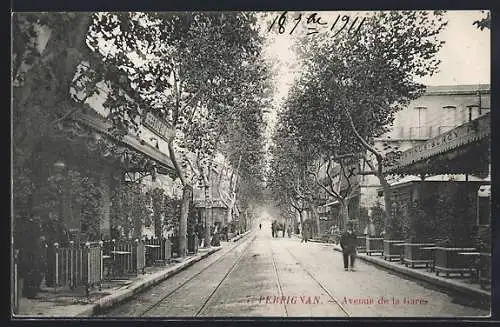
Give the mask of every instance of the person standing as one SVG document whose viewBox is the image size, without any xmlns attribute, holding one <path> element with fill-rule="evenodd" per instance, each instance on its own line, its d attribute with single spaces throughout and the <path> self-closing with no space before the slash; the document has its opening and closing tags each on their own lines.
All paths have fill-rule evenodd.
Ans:
<svg viewBox="0 0 500 327">
<path fill-rule="evenodd" d="M 352 223 L 349 223 L 346 232 L 341 235 L 340 241 L 340 245 L 342 249 L 344 268 L 345 272 L 349 270 L 354 271 L 354 264 L 356 255 L 357 237 L 353 230 L 353 226 Z"/>
<path fill-rule="evenodd" d="M 307 243 L 308 241 L 309 225 L 306 220 L 306 222 L 303 223 L 302 234 L 302 238 L 301 242 L 303 242 Z"/>
<path fill-rule="evenodd" d="M 262 226 L 261 222 L 259 225 L 259 229 L 261 230 Z"/>
</svg>

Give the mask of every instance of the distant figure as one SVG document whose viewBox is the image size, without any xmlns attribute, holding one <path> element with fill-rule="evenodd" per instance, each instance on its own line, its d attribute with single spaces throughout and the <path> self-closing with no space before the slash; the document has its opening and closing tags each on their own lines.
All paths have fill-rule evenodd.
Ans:
<svg viewBox="0 0 500 327">
<path fill-rule="evenodd" d="M 291 230 L 292 232 L 290 225 L 287 229 L 288 236 L 290 239 L 291 235 Z"/>
<path fill-rule="evenodd" d="M 302 233 L 302 238 L 301 243 L 303 242 L 307 243 L 309 239 L 309 224 L 303 224 Z"/>
<path fill-rule="evenodd" d="M 222 230 L 224 237 L 224 238 L 226 242 L 229 241 L 228 236 L 228 230 L 229 232 L 228 226 L 224 226 L 224 228 Z"/>
<path fill-rule="evenodd" d="M 272 237 L 274 238 L 276 234 L 276 222 L 274 221 L 273 220 L 271 228 L 272 230 Z"/>
<path fill-rule="evenodd" d="M 354 271 L 354 263 L 356 255 L 357 237 L 354 233 L 352 223 L 349 223 L 347 227 L 347 231 L 341 236 L 340 241 L 340 245 L 342 249 L 343 255 L 344 270 L 348 272 L 349 264 L 351 271 Z"/>
<path fill-rule="evenodd" d="M 262 226 L 261 222 L 259 225 L 259 229 L 261 230 Z"/>
</svg>

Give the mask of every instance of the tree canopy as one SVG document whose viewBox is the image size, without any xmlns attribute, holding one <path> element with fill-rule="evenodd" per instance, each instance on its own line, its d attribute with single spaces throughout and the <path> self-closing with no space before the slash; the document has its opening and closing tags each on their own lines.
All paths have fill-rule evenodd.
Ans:
<svg viewBox="0 0 500 327">
<path fill-rule="evenodd" d="M 439 33 L 447 25 L 442 12 L 414 11 L 389 11 L 370 14 L 358 33 L 340 33 L 333 36 L 326 33 L 312 37 L 306 36 L 300 38 L 295 47 L 301 64 L 301 72 L 292 87 L 284 106 L 286 113 L 285 118 L 279 123 L 287 126 L 299 149 L 308 154 L 309 160 L 323 162 L 350 154 L 359 154 L 365 157 L 368 153 L 376 157 L 376 163 L 368 162 L 373 169 L 369 173 L 384 179 L 381 168 L 386 162 L 386 154 L 382 149 L 374 148 L 374 140 L 388 131 L 394 119 L 394 114 L 423 93 L 426 87 L 418 82 L 416 78 L 434 74 L 438 69 L 440 60 L 435 57 L 444 42 L 439 40 Z M 341 160 L 334 160 L 342 164 Z"/>
</svg>

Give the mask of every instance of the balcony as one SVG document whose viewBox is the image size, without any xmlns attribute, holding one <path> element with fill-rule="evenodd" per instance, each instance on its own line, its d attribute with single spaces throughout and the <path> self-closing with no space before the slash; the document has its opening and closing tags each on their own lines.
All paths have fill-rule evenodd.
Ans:
<svg viewBox="0 0 500 327">
<path fill-rule="evenodd" d="M 435 137 L 448 131 L 456 127 L 456 125 L 439 125 L 437 126 L 423 126 L 419 127 L 415 126 L 409 127 L 394 127 L 391 133 L 388 134 L 381 137 L 381 139 L 404 140 L 427 140 L 431 138 Z"/>
</svg>

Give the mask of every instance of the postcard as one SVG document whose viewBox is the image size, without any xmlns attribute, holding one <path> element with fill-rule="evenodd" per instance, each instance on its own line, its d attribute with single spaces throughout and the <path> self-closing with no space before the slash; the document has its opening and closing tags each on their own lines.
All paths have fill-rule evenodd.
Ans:
<svg viewBox="0 0 500 327">
<path fill-rule="evenodd" d="M 14 319 L 75 318 L 258 318 L 417 318 L 486 318 L 491 316 L 491 161 L 490 12 L 486 10 L 444 10 L 371 11 L 14 12 L 12 16 L 12 133 L 11 306 Z"/>
</svg>

